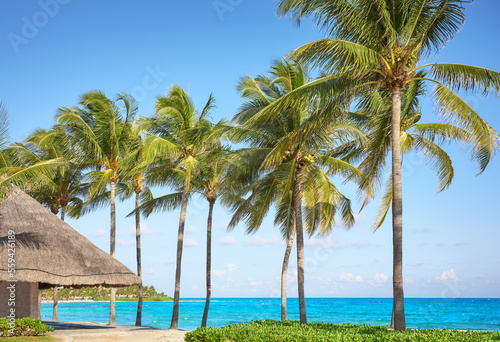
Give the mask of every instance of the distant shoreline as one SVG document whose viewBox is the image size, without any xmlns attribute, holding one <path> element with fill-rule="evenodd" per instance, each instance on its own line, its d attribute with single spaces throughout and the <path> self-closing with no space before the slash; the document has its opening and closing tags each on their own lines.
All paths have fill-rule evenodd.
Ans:
<svg viewBox="0 0 500 342">
<path fill-rule="evenodd" d="M 109 300 L 59 300 L 58 303 L 90 303 L 109 302 Z M 144 298 L 144 302 L 173 302 L 173 299 L 165 299 L 161 297 L 159 298 Z M 117 297 L 116 302 L 137 302 L 139 301 L 135 298 L 118 298 Z M 205 299 L 181 299 L 180 302 L 205 302 Z M 53 304 L 53 300 L 42 300 L 41 303 L 44 304 Z"/>
<path fill-rule="evenodd" d="M 65 300 L 59 299 L 58 303 L 82 303 L 105 302 L 109 302 L 109 299 L 104 299 L 100 298 L 96 300 L 85 299 L 71 300 Z M 154 297 L 152 298 L 144 298 L 143 302 L 171 302 L 174 300 L 170 298 L 158 297 Z M 116 302 L 138 302 L 138 298 L 116 298 Z M 53 300 L 49 300 L 42 300 L 41 303 L 48 304 L 53 304 Z"/>
</svg>

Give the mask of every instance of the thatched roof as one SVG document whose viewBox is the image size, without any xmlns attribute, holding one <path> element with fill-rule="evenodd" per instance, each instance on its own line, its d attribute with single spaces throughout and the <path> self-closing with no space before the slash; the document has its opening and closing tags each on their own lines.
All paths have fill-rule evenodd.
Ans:
<svg viewBox="0 0 500 342">
<path fill-rule="evenodd" d="M 103 285 L 117 287 L 136 285 L 140 283 L 140 278 L 124 265 L 99 248 L 78 232 L 49 211 L 35 200 L 19 189 L 14 188 L 11 194 L 0 203 L 0 281 L 8 280 L 9 275 L 7 271 L 8 259 L 8 231 L 12 229 L 15 233 L 15 273 L 17 281 L 36 282 L 46 285 L 77 286 L 88 286 Z"/>
</svg>

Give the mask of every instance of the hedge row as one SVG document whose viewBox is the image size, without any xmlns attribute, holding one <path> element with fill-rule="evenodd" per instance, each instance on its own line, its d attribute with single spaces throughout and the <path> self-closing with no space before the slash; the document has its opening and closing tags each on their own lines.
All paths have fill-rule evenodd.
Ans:
<svg viewBox="0 0 500 342">
<path fill-rule="evenodd" d="M 265 321 L 255 321 L 217 328 L 211 327 L 199 328 L 185 335 L 185 341 L 190 342 L 317 342 L 380 342 L 384 341 L 403 342 L 411 341 L 442 342 L 467 342 L 500 341 L 500 332 L 484 332 L 430 329 L 424 330 L 390 331 L 388 326 L 379 326 L 321 323 L 310 323 L 302 326 L 298 321 L 277 321 L 267 320 Z"/>
</svg>

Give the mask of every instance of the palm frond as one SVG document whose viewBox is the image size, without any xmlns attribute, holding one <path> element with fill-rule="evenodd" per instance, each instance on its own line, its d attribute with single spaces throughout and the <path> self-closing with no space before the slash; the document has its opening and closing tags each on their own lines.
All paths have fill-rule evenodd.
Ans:
<svg viewBox="0 0 500 342">
<path fill-rule="evenodd" d="M 299 62 L 312 65 L 314 67 L 324 70 L 328 73 L 341 73 L 347 71 L 352 71 L 354 76 L 358 73 L 363 73 L 368 70 L 377 68 L 381 58 L 377 52 L 365 46 L 353 42 L 342 40 L 321 39 L 317 41 L 304 45 L 296 49 L 289 54 L 290 58 Z"/>
<path fill-rule="evenodd" d="M 436 171 L 440 182 L 438 192 L 442 191 L 448 187 L 449 187 L 454 176 L 454 171 L 451 159 L 447 153 L 435 143 L 429 140 L 422 136 L 415 136 L 415 145 L 416 149 L 423 152 L 424 157 L 427 161 Z"/>
<path fill-rule="evenodd" d="M 500 147 L 500 138 L 493 128 L 478 115 L 476 111 L 461 98 L 451 90 L 442 84 L 438 84 L 435 89 L 434 94 L 434 98 L 438 113 L 444 120 L 461 127 L 470 134 L 470 137 L 473 144 L 472 155 L 472 160 L 478 164 L 479 169 L 479 173 L 482 173 L 492 158 L 496 153 Z"/>
<path fill-rule="evenodd" d="M 158 213 L 166 211 L 174 210 L 180 206 L 182 201 L 182 192 L 176 192 L 170 194 L 150 199 L 144 202 L 136 209 L 127 215 L 127 217 L 133 216 L 138 210 L 145 218 L 149 217 L 153 213 Z"/>
<path fill-rule="evenodd" d="M 392 173 L 386 181 L 385 184 L 384 194 L 381 199 L 378 208 L 375 219 L 374 226 L 373 225 L 375 232 L 383 224 L 391 206 L 393 198 L 392 183 Z"/>
<path fill-rule="evenodd" d="M 481 92 L 486 95 L 493 92 L 498 96 L 500 96 L 500 73 L 492 70 L 480 67 L 460 64 L 452 64 L 436 63 L 432 65 L 431 72 L 432 76 L 440 82 L 450 86 L 450 88 L 456 91 L 462 90 L 474 92 Z"/>
</svg>

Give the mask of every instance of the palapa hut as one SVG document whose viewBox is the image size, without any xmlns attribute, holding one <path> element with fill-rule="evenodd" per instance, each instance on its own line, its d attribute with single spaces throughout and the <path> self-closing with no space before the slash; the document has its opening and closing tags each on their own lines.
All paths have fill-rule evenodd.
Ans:
<svg viewBox="0 0 500 342">
<path fill-rule="evenodd" d="M 58 286 L 72 286 L 76 287 L 104 285 L 108 287 L 121 287 L 141 284 L 140 278 L 124 265 L 96 246 L 86 238 L 56 216 L 31 197 L 19 189 L 15 187 L 9 196 L 0 203 L 0 317 L 6 317 L 11 313 L 10 309 L 15 308 L 15 318 L 26 317 L 39 318 L 40 312 L 38 290 Z M 15 252 L 14 256 L 9 249 L 9 245 L 13 240 L 15 244 Z M 14 283 L 15 306 L 11 304 L 13 295 L 11 290 Z M 15 269 L 15 279 L 11 277 L 11 268 Z"/>
</svg>

